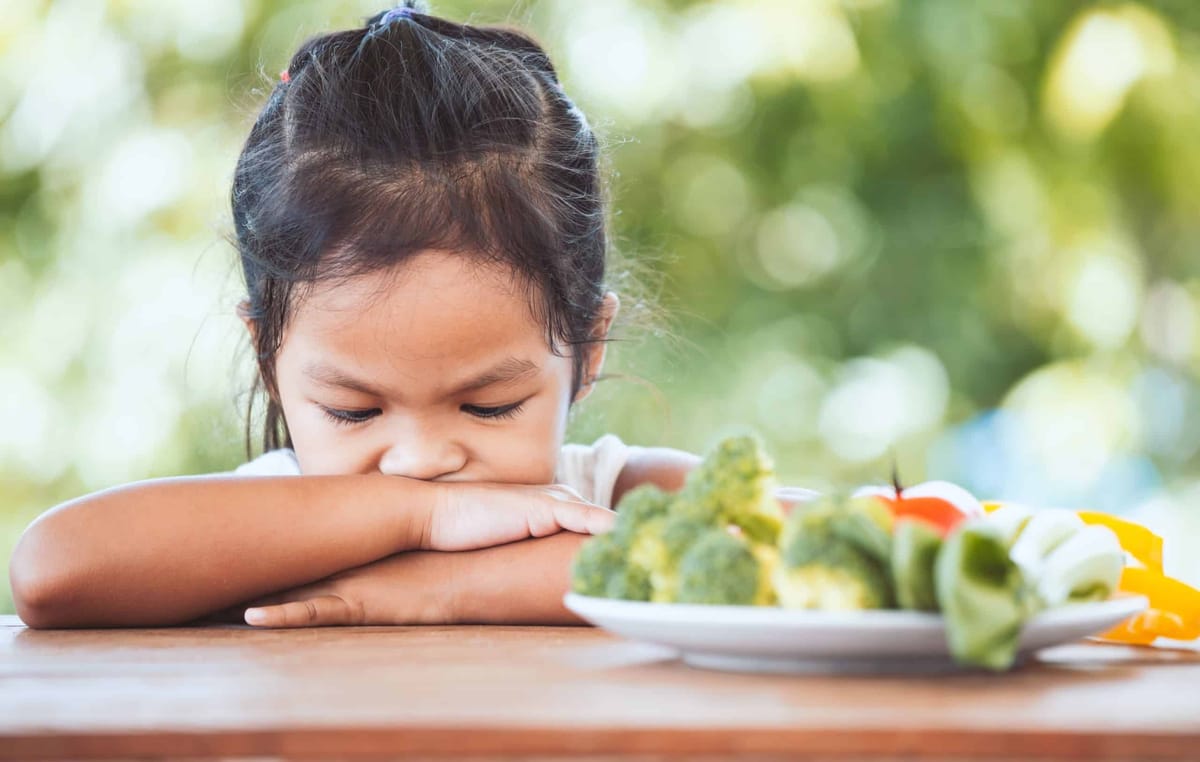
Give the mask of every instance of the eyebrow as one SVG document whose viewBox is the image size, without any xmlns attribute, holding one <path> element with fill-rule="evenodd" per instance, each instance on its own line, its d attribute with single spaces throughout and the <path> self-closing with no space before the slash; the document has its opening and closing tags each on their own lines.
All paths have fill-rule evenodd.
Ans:
<svg viewBox="0 0 1200 762">
<path fill-rule="evenodd" d="M 454 396 L 502 383 L 512 383 L 538 373 L 539 367 L 530 360 L 513 357 L 508 357 L 493 367 L 459 385 L 449 396 Z M 306 365 L 303 372 L 309 379 L 326 386 L 337 386 L 361 392 L 368 395 L 381 397 L 386 395 L 369 384 L 353 377 L 334 367 L 320 362 L 313 362 Z"/>
</svg>

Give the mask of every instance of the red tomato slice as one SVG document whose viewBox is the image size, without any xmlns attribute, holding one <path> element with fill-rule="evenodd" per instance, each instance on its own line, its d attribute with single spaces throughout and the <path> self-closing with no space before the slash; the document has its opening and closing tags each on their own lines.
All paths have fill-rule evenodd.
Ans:
<svg viewBox="0 0 1200 762">
<path fill-rule="evenodd" d="M 945 481 L 930 481 L 904 488 L 898 501 L 894 487 L 886 486 L 862 487 L 854 495 L 872 495 L 883 501 L 892 512 L 895 518 L 913 518 L 924 521 L 944 536 L 966 518 L 985 515 L 983 508 L 977 499 L 962 487 Z"/>
<path fill-rule="evenodd" d="M 930 525 L 945 536 L 956 526 L 968 517 L 954 505 L 940 498 L 907 498 L 903 497 L 898 501 L 884 501 L 897 519 L 902 517 L 920 520 Z"/>
</svg>

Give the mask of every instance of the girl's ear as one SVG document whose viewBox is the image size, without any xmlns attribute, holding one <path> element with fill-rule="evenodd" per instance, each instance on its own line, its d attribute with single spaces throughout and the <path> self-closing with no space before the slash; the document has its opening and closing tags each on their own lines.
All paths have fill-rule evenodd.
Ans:
<svg viewBox="0 0 1200 762">
<path fill-rule="evenodd" d="M 619 299 L 614 292 L 610 291 L 603 296 L 599 312 L 589 337 L 596 342 L 587 346 L 587 358 L 584 368 L 584 377 L 580 388 L 573 401 L 578 402 L 590 394 L 603 366 L 607 345 L 605 341 L 620 307 Z"/>
<path fill-rule="evenodd" d="M 241 300 L 236 307 L 236 312 L 238 316 L 242 321 L 250 334 L 252 346 L 257 346 L 257 324 L 250 314 L 248 300 Z"/>
<path fill-rule="evenodd" d="M 254 355 L 258 355 L 257 331 L 259 323 L 251 316 L 248 300 L 241 300 L 236 307 L 236 313 L 246 327 L 251 339 L 251 349 Z M 261 361 L 258 366 L 259 381 L 264 382 L 265 391 L 271 400 L 278 402 L 278 396 L 273 387 L 265 383 L 266 376 L 262 373 Z"/>
</svg>

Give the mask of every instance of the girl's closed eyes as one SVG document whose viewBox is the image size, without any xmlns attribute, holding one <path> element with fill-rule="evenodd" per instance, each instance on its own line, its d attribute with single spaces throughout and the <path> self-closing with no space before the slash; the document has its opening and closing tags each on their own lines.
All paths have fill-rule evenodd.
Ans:
<svg viewBox="0 0 1200 762">
<path fill-rule="evenodd" d="M 516 417 L 520 412 L 523 401 L 507 405 L 492 407 L 469 405 L 462 405 L 462 411 L 478 418 L 498 420 Z M 355 424 L 364 423 L 384 412 L 379 407 L 365 410 L 342 410 L 321 406 L 332 421 L 339 424 Z"/>
</svg>

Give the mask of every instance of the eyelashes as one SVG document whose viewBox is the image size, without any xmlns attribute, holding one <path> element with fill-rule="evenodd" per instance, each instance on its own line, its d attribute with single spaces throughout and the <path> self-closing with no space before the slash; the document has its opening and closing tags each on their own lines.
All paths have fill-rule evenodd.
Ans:
<svg viewBox="0 0 1200 762">
<path fill-rule="evenodd" d="M 463 405 L 461 409 L 469 414 L 479 418 L 490 419 L 507 419 L 515 417 L 521 412 L 524 401 L 509 405 L 489 408 L 470 405 Z"/>
<path fill-rule="evenodd" d="M 321 406 L 321 410 L 328 419 L 337 424 L 344 425 L 350 425 L 363 423 L 382 412 L 379 408 L 364 410 L 343 410 L 328 408 Z"/>
<path fill-rule="evenodd" d="M 338 425 L 351 425 L 362 424 L 382 413 L 382 409 L 376 408 L 361 410 L 346 410 L 330 408 L 319 406 L 326 418 Z M 487 420 L 501 420 L 515 418 L 522 411 L 525 400 L 513 404 L 496 407 L 485 407 L 470 405 L 462 405 L 461 410 L 474 417 Z"/>
</svg>

